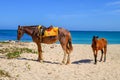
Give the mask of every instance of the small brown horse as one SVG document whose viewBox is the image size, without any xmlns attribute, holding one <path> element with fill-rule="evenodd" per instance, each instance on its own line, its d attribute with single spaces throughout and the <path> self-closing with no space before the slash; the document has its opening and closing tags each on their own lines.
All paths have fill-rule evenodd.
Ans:
<svg viewBox="0 0 120 80">
<path fill-rule="evenodd" d="M 104 52 L 104 63 L 106 61 L 106 57 L 107 45 L 107 40 L 104 38 L 98 39 L 98 36 L 93 36 L 92 43 L 92 45 L 91 46 L 94 54 L 95 62 L 96 65 L 97 61 L 97 56 L 98 50 L 101 50 L 101 54 L 100 63 L 102 60 L 103 54 Z"/>
<path fill-rule="evenodd" d="M 43 58 L 42 54 L 41 43 L 51 44 L 54 43 L 59 40 L 60 43 L 64 52 L 64 55 L 62 63 L 64 63 L 69 64 L 70 62 L 70 54 L 73 49 L 71 40 L 71 36 L 70 32 L 62 28 L 58 28 L 58 34 L 59 35 L 55 36 L 50 37 L 52 36 L 48 37 L 42 37 L 42 35 L 39 35 L 42 33 L 39 31 L 42 31 L 42 29 L 48 29 L 46 27 L 42 26 L 41 26 L 39 30 L 38 26 L 40 25 L 30 26 L 20 26 L 19 24 L 17 32 L 17 39 L 20 40 L 20 39 L 23 35 L 25 33 L 31 36 L 34 43 L 35 42 L 37 44 L 38 48 L 38 61 L 43 62 Z M 66 55 L 68 55 L 67 58 L 67 62 L 65 62 L 66 58 Z"/>
</svg>

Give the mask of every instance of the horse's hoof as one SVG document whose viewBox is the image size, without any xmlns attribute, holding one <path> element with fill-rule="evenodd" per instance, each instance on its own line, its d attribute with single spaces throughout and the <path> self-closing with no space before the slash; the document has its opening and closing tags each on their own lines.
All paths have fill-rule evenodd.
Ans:
<svg viewBox="0 0 120 80">
<path fill-rule="evenodd" d="M 41 63 L 43 63 L 43 60 L 38 60 L 40 59 L 36 60 Z"/>
<path fill-rule="evenodd" d="M 95 62 L 94 64 L 96 65 L 98 63 Z"/>
<path fill-rule="evenodd" d="M 40 60 L 40 63 L 43 63 L 43 60 Z"/>
<path fill-rule="evenodd" d="M 101 62 L 103 60 L 98 61 Z"/>
<path fill-rule="evenodd" d="M 35 60 L 39 62 L 40 62 L 39 58 L 38 60 Z"/>
<path fill-rule="evenodd" d="M 60 63 L 60 65 L 63 65 L 63 63 Z"/>
<path fill-rule="evenodd" d="M 66 65 L 70 64 L 70 61 L 67 61 Z"/>
<path fill-rule="evenodd" d="M 66 65 L 69 65 L 71 63 L 66 63 Z"/>
<path fill-rule="evenodd" d="M 62 61 L 62 64 L 65 64 L 65 61 Z"/>
<path fill-rule="evenodd" d="M 105 62 L 107 61 L 102 61 Z"/>
</svg>

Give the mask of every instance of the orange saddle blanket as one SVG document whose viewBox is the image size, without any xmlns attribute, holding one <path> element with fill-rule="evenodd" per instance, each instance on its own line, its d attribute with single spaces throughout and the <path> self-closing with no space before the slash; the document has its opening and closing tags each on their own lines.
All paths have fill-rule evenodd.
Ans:
<svg viewBox="0 0 120 80">
<path fill-rule="evenodd" d="M 53 36 L 57 36 L 58 34 L 58 27 L 53 27 L 53 28 L 49 30 L 50 29 L 46 30 L 45 31 L 43 37 Z"/>
</svg>

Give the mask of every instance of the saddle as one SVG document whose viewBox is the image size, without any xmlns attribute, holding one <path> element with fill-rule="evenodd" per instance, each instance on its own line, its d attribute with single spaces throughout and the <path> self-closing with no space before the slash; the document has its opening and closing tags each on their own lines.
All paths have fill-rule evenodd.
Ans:
<svg viewBox="0 0 120 80">
<path fill-rule="evenodd" d="M 41 31 L 39 31 L 42 37 L 44 37 L 57 36 L 58 34 L 58 27 L 55 27 L 51 26 L 47 28 L 43 26 L 42 25 L 40 29 L 40 26 L 38 26 L 38 29 Z"/>
</svg>

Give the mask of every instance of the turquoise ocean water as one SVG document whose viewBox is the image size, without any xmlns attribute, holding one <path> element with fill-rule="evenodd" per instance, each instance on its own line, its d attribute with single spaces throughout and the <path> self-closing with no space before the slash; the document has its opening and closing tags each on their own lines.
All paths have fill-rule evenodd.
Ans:
<svg viewBox="0 0 120 80">
<path fill-rule="evenodd" d="M 72 36 L 72 43 L 75 44 L 91 44 L 92 40 L 92 38 L 94 35 L 98 35 L 100 39 L 101 38 L 103 37 L 107 39 L 109 44 L 120 44 L 120 31 L 70 31 Z M 17 39 L 17 31 L 15 30 L 0 30 L 0 41 L 15 40 Z M 26 34 L 22 37 L 21 41 L 27 42 L 31 42 L 32 41 L 31 37 Z"/>
</svg>

